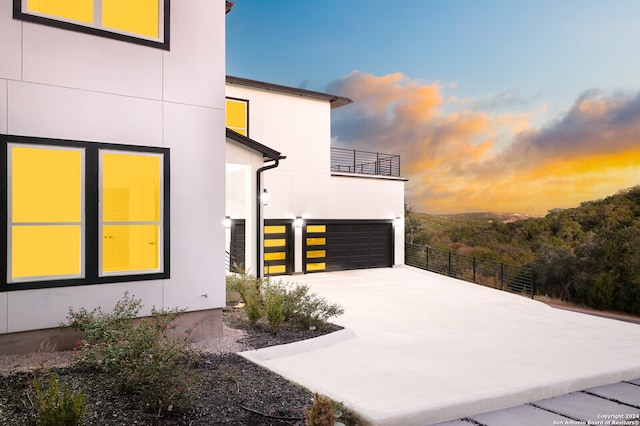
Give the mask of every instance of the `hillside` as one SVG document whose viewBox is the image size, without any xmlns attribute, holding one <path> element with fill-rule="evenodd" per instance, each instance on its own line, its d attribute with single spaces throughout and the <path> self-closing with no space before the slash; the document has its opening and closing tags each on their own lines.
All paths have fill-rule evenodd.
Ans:
<svg viewBox="0 0 640 426">
<path fill-rule="evenodd" d="M 640 185 L 600 200 L 584 202 L 576 208 L 551 210 L 545 217 L 521 217 L 511 214 L 489 213 L 471 213 L 452 215 L 430 215 L 407 211 L 405 228 L 407 242 L 500 261 L 516 265 L 535 267 L 536 274 L 536 287 L 538 293 L 597 308 L 640 314 Z"/>
</svg>

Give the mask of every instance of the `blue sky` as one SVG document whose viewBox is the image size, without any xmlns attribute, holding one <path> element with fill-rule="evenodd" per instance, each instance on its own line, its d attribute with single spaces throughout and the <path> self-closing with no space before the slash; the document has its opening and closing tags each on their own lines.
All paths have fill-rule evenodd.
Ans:
<svg viewBox="0 0 640 426">
<path fill-rule="evenodd" d="M 446 213 L 469 211 L 513 211 L 540 215 L 554 207 L 570 207 L 584 200 L 600 198 L 622 188 L 640 184 L 640 122 L 635 107 L 640 88 L 640 1 L 537 0 L 533 1 L 409 0 L 398 2 L 371 0 L 239 0 L 227 18 L 227 74 L 352 97 L 355 103 L 332 112 L 334 145 L 399 154 L 411 159 L 404 169 L 409 180 L 406 199 L 419 211 Z M 500 177 L 494 171 L 525 145 L 536 150 L 537 169 L 525 173 L 508 170 Z M 577 130 L 587 127 L 608 138 L 582 142 L 570 137 L 586 137 Z M 564 165 L 557 168 L 555 150 L 559 145 Z M 605 155 L 606 170 L 600 168 L 595 156 Z M 460 157 L 457 167 L 440 165 Z M 524 179 L 528 183 L 517 192 L 512 189 Z M 603 143 L 611 148 L 607 153 L 598 148 Z M 575 147 L 575 156 L 567 154 L 567 147 Z M 534 185 L 530 180 L 545 176 Z M 374 107 L 385 103 L 384 111 Z M 549 135 L 561 138 L 550 142 Z M 414 162 L 416 156 L 429 157 Z"/>
</svg>

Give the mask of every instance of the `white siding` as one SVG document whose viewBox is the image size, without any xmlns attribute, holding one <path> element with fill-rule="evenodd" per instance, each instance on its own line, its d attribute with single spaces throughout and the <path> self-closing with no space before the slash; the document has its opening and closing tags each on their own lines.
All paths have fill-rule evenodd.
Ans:
<svg viewBox="0 0 640 426">
<path fill-rule="evenodd" d="M 14 20 L 11 16 L 12 0 L 0 0 L 0 133 L 150 146 L 169 146 L 171 163 L 171 279 L 18 291 L 0 293 L 0 333 L 55 327 L 64 320 L 69 306 L 110 308 L 125 290 L 142 298 L 146 314 L 151 307 L 178 307 L 196 310 L 220 308 L 224 306 L 224 209 L 225 171 L 224 95 L 225 55 L 224 51 L 225 3 L 220 1 L 196 0 L 171 2 L 171 51 Z"/>
<path fill-rule="evenodd" d="M 24 23 L 23 40 L 23 81 L 115 94 L 152 99 L 162 99 L 162 51 L 158 49 L 144 48 L 132 43 L 121 42 L 98 36 L 80 35 L 76 32 L 30 23 Z"/>
<path fill-rule="evenodd" d="M 0 51 L 2 54 L 0 62 L 0 78 L 11 79 L 20 79 L 21 73 L 22 49 L 21 51 L 22 27 L 21 22 L 12 20 L 12 11 L 13 9 L 11 0 L 0 0 Z"/>
</svg>

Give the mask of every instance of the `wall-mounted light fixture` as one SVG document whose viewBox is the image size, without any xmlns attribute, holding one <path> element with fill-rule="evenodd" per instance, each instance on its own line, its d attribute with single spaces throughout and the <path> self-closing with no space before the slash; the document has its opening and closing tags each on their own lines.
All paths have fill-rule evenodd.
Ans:
<svg viewBox="0 0 640 426">
<path fill-rule="evenodd" d="M 400 217 L 396 217 L 394 221 L 394 226 L 397 228 L 402 227 L 403 223 L 402 218 Z"/>
<path fill-rule="evenodd" d="M 302 217 L 301 216 L 297 216 L 295 219 L 295 227 L 298 228 L 302 228 L 304 222 Z"/>
<path fill-rule="evenodd" d="M 230 216 L 225 216 L 224 220 L 223 221 L 224 227 L 228 229 L 231 228 L 231 220 Z"/>
<path fill-rule="evenodd" d="M 268 204 L 268 199 L 269 197 L 267 189 L 263 189 L 263 191 L 261 195 L 261 199 L 263 206 L 267 206 Z"/>
</svg>

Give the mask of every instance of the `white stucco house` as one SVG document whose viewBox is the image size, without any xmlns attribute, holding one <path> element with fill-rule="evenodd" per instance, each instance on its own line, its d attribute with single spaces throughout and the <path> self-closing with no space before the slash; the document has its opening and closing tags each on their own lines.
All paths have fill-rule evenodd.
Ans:
<svg viewBox="0 0 640 426">
<path fill-rule="evenodd" d="M 232 4 L 207 0 L 137 2 L 133 9 L 130 2 L 86 0 L 70 2 L 19 0 L 0 0 L 0 205 L 0 248 L 0 354 L 36 349 L 42 339 L 55 339 L 69 306 L 108 309 L 127 291 L 142 299 L 147 314 L 152 306 L 188 308 L 187 321 L 199 321 L 198 333 L 220 335 L 224 293 L 225 190 L 225 16 Z"/>
<path fill-rule="evenodd" d="M 347 107 L 351 100 L 339 96 L 225 76 L 225 16 L 234 4 L 209 0 L 143 1 L 133 10 L 126 1 L 79 0 L 72 2 L 21 0 L 0 0 L 0 294 L 0 354 L 37 350 L 43 341 L 59 349 L 68 348 L 73 339 L 58 328 L 72 306 L 108 310 L 127 292 L 143 300 L 143 316 L 155 308 L 184 308 L 186 327 L 198 321 L 195 337 L 221 335 L 226 273 L 235 263 L 260 276 L 391 266 L 404 263 L 403 190 L 399 156 L 331 148 L 330 114 L 334 108 Z"/>
<path fill-rule="evenodd" d="M 236 263 L 255 275 L 278 275 L 392 266 L 404 263 L 404 179 L 400 173 L 400 159 L 398 155 L 356 151 L 331 147 L 331 111 L 337 108 L 347 108 L 352 101 L 344 97 L 240 78 L 226 76 L 227 113 L 226 194 L 227 249 L 231 270 Z"/>
</svg>

